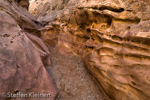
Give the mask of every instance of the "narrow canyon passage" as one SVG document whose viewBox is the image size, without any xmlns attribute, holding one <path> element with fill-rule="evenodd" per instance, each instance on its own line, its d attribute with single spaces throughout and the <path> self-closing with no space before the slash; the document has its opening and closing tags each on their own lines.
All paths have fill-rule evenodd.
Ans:
<svg viewBox="0 0 150 100">
<path fill-rule="evenodd" d="M 49 48 L 51 55 L 52 66 L 48 67 L 46 67 L 47 71 L 52 77 L 55 81 L 58 89 L 59 90 L 59 94 L 57 100 L 106 100 L 103 94 L 97 85 L 92 79 L 92 78 L 83 64 L 80 58 L 76 56 L 68 56 L 68 57 L 61 54 L 56 51 L 53 47 L 49 47 Z"/>
<path fill-rule="evenodd" d="M 0 0 L 0 100 L 150 100 L 150 24 L 150 0 Z M 26 95 L 24 98 L 20 97 L 21 94 Z M 19 94 L 19 98 L 15 96 Z M 10 96 L 7 94 L 13 94 Z"/>
</svg>

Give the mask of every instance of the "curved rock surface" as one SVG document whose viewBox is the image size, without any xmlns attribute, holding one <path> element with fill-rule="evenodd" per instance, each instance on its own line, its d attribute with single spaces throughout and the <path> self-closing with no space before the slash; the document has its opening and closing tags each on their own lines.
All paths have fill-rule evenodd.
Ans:
<svg viewBox="0 0 150 100">
<path fill-rule="evenodd" d="M 59 52 L 67 56 L 69 54 L 79 55 L 83 60 L 86 66 L 97 82 L 99 86 L 107 98 L 113 100 L 149 100 L 150 98 L 150 63 L 150 54 L 149 56 L 150 48 L 149 38 L 150 32 L 150 8 L 148 4 L 150 4 L 149 0 L 75 0 L 64 0 L 66 3 L 64 8 L 58 9 L 60 4 L 56 2 L 55 3 L 51 1 L 43 3 L 40 9 L 36 8 L 37 12 L 35 14 L 37 20 L 41 22 L 45 22 L 45 28 L 41 29 L 42 34 L 41 38 L 45 44 L 55 47 Z M 58 6 L 49 6 L 53 4 Z M 34 10 L 30 10 L 31 12 L 35 12 Z"/>
<path fill-rule="evenodd" d="M 41 100 L 41 98 L 28 98 L 30 93 L 34 92 L 35 93 L 46 94 L 50 93 L 52 97 L 48 98 L 42 98 L 42 100 L 55 100 L 57 96 L 58 92 L 55 83 L 51 77 L 49 75 L 45 69 L 46 66 L 50 66 L 51 64 L 49 57 L 50 54 L 47 47 L 46 46 L 38 36 L 39 36 L 38 30 L 41 26 L 41 24 L 36 21 L 35 17 L 34 17 L 27 11 L 29 4 L 28 0 L 1 0 L 0 3 L 0 100 L 15 100 L 13 99 L 20 100 Z M 26 98 L 14 98 L 17 96 L 11 97 L 9 97 L 10 92 L 11 93 L 15 95 L 19 92 L 22 94 L 27 94 Z M 36 37 L 34 33 L 36 33 Z"/>
</svg>

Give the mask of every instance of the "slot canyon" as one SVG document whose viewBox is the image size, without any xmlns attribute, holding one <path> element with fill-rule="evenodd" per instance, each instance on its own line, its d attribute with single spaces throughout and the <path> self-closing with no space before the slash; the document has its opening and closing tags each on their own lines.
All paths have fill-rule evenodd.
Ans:
<svg viewBox="0 0 150 100">
<path fill-rule="evenodd" d="M 0 100 L 150 100 L 150 0 L 0 0 Z"/>
</svg>

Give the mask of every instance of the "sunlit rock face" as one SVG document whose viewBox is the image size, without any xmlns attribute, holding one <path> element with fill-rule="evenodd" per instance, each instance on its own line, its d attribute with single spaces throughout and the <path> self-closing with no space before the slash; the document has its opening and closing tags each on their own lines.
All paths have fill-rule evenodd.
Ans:
<svg viewBox="0 0 150 100">
<path fill-rule="evenodd" d="M 140 0 L 143 1 L 150 5 L 150 1 L 148 0 Z"/>
<path fill-rule="evenodd" d="M 22 94 L 28 94 L 28 97 L 30 92 L 45 94 L 51 93 L 51 98 L 43 98 L 42 100 L 48 100 L 52 100 L 56 99 L 58 91 L 52 78 L 50 77 L 45 69 L 46 66 L 50 66 L 51 64 L 49 57 L 49 52 L 46 46 L 39 37 L 40 37 L 40 31 L 37 30 L 42 26 L 36 20 L 36 18 L 29 13 L 27 11 L 29 3 L 28 0 L 1 0 L 0 3 L 0 96 L 0 100 L 12 100 L 16 98 L 11 97 L 11 98 L 6 94 L 9 93 L 15 94 L 19 92 Z M 40 100 L 42 98 L 17 98 L 17 100 L 21 99 L 22 100 Z M 5 98 L 2 94 L 6 92 Z"/>
<path fill-rule="evenodd" d="M 150 12 L 149 1 L 143 0 L 69 0 L 65 0 L 66 4 L 62 9 L 58 9 L 60 4 L 54 1 L 49 1 L 49 2 L 45 0 L 41 6 L 36 8 L 36 13 L 35 10 L 30 10 L 30 12 L 34 12 L 34 14 L 37 18 L 37 20 L 44 23 L 45 28 L 41 29 L 42 34 L 41 38 L 45 44 L 55 47 L 59 52 L 67 56 L 68 54 L 78 55 L 82 58 L 88 69 L 99 85 L 100 88 L 108 99 L 115 100 L 149 100 L 150 98 L 150 63 L 150 54 L 149 56 L 150 48 L 149 38 L 150 32 Z M 58 6 L 49 6 L 54 4 Z"/>
</svg>

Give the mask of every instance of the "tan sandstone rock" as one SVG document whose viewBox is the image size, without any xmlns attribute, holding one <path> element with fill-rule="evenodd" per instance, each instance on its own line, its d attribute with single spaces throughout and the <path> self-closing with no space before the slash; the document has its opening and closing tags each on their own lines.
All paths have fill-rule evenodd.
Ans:
<svg viewBox="0 0 150 100">
<path fill-rule="evenodd" d="M 41 38 L 45 44 L 50 45 L 54 47 L 61 53 L 67 56 L 69 54 L 78 55 L 82 58 L 88 69 L 92 75 L 107 98 L 113 100 L 150 100 L 150 74 L 149 76 L 150 70 L 150 54 L 149 56 L 150 48 L 149 38 L 150 32 L 150 9 L 148 0 L 69 0 L 65 0 L 68 1 L 63 9 L 58 9 L 60 4 L 56 2 L 54 3 L 51 1 L 44 3 L 45 6 L 41 6 L 39 10 L 37 7 L 37 13 L 35 13 L 37 20 L 41 22 L 45 22 L 45 28 L 41 29 L 42 34 Z M 52 4 L 55 4 L 54 9 L 50 8 Z M 49 3 L 49 6 L 46 5 Z"/>
</svg>

